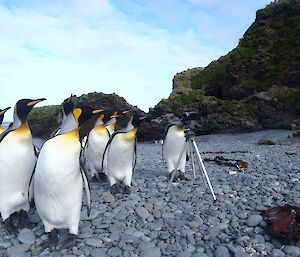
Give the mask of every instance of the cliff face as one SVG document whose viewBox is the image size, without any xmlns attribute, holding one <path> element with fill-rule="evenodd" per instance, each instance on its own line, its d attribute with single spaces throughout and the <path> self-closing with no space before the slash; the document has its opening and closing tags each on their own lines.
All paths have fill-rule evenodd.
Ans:
<svg viewBox="0 0 300 257">
<path fill-rule="evenodd" d="M 53 106 L 38 107 L 33 109 L 30 114 L 28 120 L 29 125 L 31 129 L 33 136 L 38 137 L 44 138 L 48 138 L 53 131 L 58 127 L 61 122 L 62 117 L 61 114 L 61 106 L 57 105 L 51 105 Z M 136 111 L 141 112 L 138 108 L 127 103 L 125 99 L 115 94 L 109 94 L 99 93 L 93 92 L 95 93 L 84 94 L 79 97 L 74 97 L 73 100 L 75 106 L 78 104 L 86 105 L 97 108 L 107 107 L 114 111 L 115 110 L 132 110 Z M 95 116 L 94 118 L 85 123 L 81 130 L 81 136 L 84 137 L 93 126 L 97 117 Z"/>
<path fill-rule="evenodd" d="M 172 112 L 180 117 L 184 111 L 199 111 L 202 117 L 196 124 L 196 134 L 209 133 L 215 131 L 237 131 L 254 130 L 268 128 L 290 128 L 300 126 L 300 0 L 282 0 L 271 4 L 265 8 L 257 11 L 255 21 L 244 34 L 237 47 L 226 55 L 221 57 L 204 68 L 196 68 L 185 71 L 176 75 L 173 81 L 173 91 L 168 99 L 164 99 L 149 112 L 157 118 L 157 122 L 167 120 Z"/>
</svg>

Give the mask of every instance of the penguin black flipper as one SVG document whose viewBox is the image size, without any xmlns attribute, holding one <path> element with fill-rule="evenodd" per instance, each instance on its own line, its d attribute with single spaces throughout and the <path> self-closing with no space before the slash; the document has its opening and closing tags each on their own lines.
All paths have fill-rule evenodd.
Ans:
<svg viewBox="0 0 300 257">
<path fill-rule="evenodd" d="M 28 201 L 31 207 L 31 205 L 32 205 L 30 201 L 30 188 L 33 178 L 33 177 L 35 173 L 37 162 L 36 162 L 32 173 L 29 181 L 28 190 L 27 194 L 28 196 Z"/>
<path fill-rule="evenodd" d="M 102 157 L 101 155 L 102 160 L 101 165 L 101 172 L 103 172 L 104 160 L 107 148 L 108 148 L 108 146 L 109 140 L 108 143 L 107 143 L 104 151 Z M 110 140 L 111 136 L 111 135 L 108 129 L 106 128 L 105 128 L 107 133 L 109 137 Z"/>
<path fill-rule="evenodd" d="M 106 145 L 105 150 L 104 150 L 102 158 L 101 171 L 103 171 L 104 162 L 104 158 L 107 150 L 112 141 L 115 136 L 116 135 L 123 132 L 119 131 L 116 131 L 118 132 L 114 132 L 110 137 L 109 140 Z"/>
<path fill-rule="evenodd" d="M 84 162 L 83 164 L 81 158 L 79 158 L 80 170 L 83 181 L 86 194 L 87 200 L 87 213 L 89 217 L 91 210 L 91 193 L 89 181 L 88 181 L 86 172 L 84 168 Z M 83 150 L 82 146 L 81 148 L 80 157 L 82 154 Z"/>
<path fill-rule="evenodd" d="M 162 160 L 164 160 L 163 149 L 164 151 L 164 145 L 168 131 L 170 127 L 174 125 L 175 124 L 169 124 L 166 128 L 164 132 L 163 142 L 162 147 Z"/>
<path fill-rule="evenodd" d="M 49 139 L 55 137 L 60 129 L 62 128 L 60 126 L 54 130 L 50 135 Z"/>
<path fill-rule="evenodd" d="M 11 128 L 9 128 L 4 131 L 0 134 L 0 144 L 5 137 L 6 136 L 11 132 L 15 131 L 17 128 L 13 128 L 11 125 Z"/>
<path fill-rule="evenodd" d="M 134 150 L 133 159 L 133 171 L 132 169 L 133 175 L 135 173 L 135 171 L 134 173 L 137 161 L 137 139 L 135 138 Z"/>
<path fill-rule="evenodd" d="M 83 181 L 86 194 L 87 200 L 87 215 L 90 216 L 91 210 L 91 192 L 89 182 L 87 178 L 87 176 L 84 170 L 82 168 L 80 169 Z"/>
</svg>

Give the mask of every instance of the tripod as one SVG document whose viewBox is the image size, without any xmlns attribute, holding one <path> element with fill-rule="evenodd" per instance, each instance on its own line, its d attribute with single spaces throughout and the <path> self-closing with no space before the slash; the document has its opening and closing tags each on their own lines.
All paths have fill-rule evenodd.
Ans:
<svg viewBox="0 0 300 257">
<path fill-rule="evenodd" d="M 175 176 L 175 174 L 177 170 L 185 152 L 187 150 L 188 155 L 191 156 L 193 175 L 194 179 L 196 179 L 196 170 L 195 165 L 194 158 L 196 158 L 199 168 L 200 169 L 203 182 L 205 183 L 205 179 L 207 183 L 214 200 L 216 200 L 216 197 L 211 183 L 206 170 L 202 159 L 195 141 L 195 133 L 188 128 L 184 129 L 185 138 L 185 142 L 182 148 L 179 156 L 175 166 L 174 172 L 173 172 L 169 181 L 168 188 L 168 192 L 169 190 L 172 182 Z"/>
</svg>

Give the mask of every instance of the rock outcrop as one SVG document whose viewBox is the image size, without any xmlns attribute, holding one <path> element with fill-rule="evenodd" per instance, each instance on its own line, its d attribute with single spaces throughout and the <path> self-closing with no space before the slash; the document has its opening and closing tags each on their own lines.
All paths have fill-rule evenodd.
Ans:
<svg viewBox="0 0 300 257">
<path fill-rule="evenodd" d="M 196 122 L 195 129 L 196 134 L 202 134 L 221 131 L 247 131 L 274 128 L 283 128 L 288 129 L 300 127 L 300 2 L 296 0 L 281 0 L 270 4 L 265 8 L 257 11 L 255 21 L 244 34 L 237 47 L 226 55 L 211 63 L 207 67 L 190 69 L 176 75 L 173 80 L 173 90 L 168 99 L 161 100 L 150 112 L 156 119 L 152 122 L 164 125 L 168 120 L 171 113 L 179 117 L 186 111 L 198 111 L 202 117 Z"/>
</svg>

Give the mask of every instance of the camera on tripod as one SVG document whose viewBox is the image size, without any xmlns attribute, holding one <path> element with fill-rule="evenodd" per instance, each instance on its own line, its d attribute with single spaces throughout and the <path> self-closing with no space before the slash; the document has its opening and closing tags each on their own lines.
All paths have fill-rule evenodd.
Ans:
<svg viewBox="0 0 300 257">
<path fill-rule="evenodd" d="M 214 200 L 217 200 L 211 183 L 205 167 L 201 156 L 199 150 L 195 141 L 195 134 L 193 130 L 194 127 L 192 122 L 200 118 L 200 114 L 197 112 L 185 112 L 181 119 L 182 125 L 184 126 L 184 130 L 185 142 L 181 148 L 180 153 L 178 151 L 178 158 L 174 170 L 169 180 L 168 191 L 175 176 L 176 171 L 177 171 L 182 159 L 186 153 L 191 157 L 192 167 L 194 179 L 196 179 L 196 169 L 195 164 L 199 164 L 198 165 L 203 182 L 208 185 L 208 189 L 209 188 Z"/>
<path fill-rule="evenodd" d="M 193 136 L 194 137 L 195 135 L 194 130 L 193 132 L 195 125 L 195 121 L 199 119 L 200 119 L 200 113 L 196 112 L 185 112 L 182 116 L 181 121 L 184 127 L 184 129 L 186 140 L 189 137 Z"/>
</svg>

